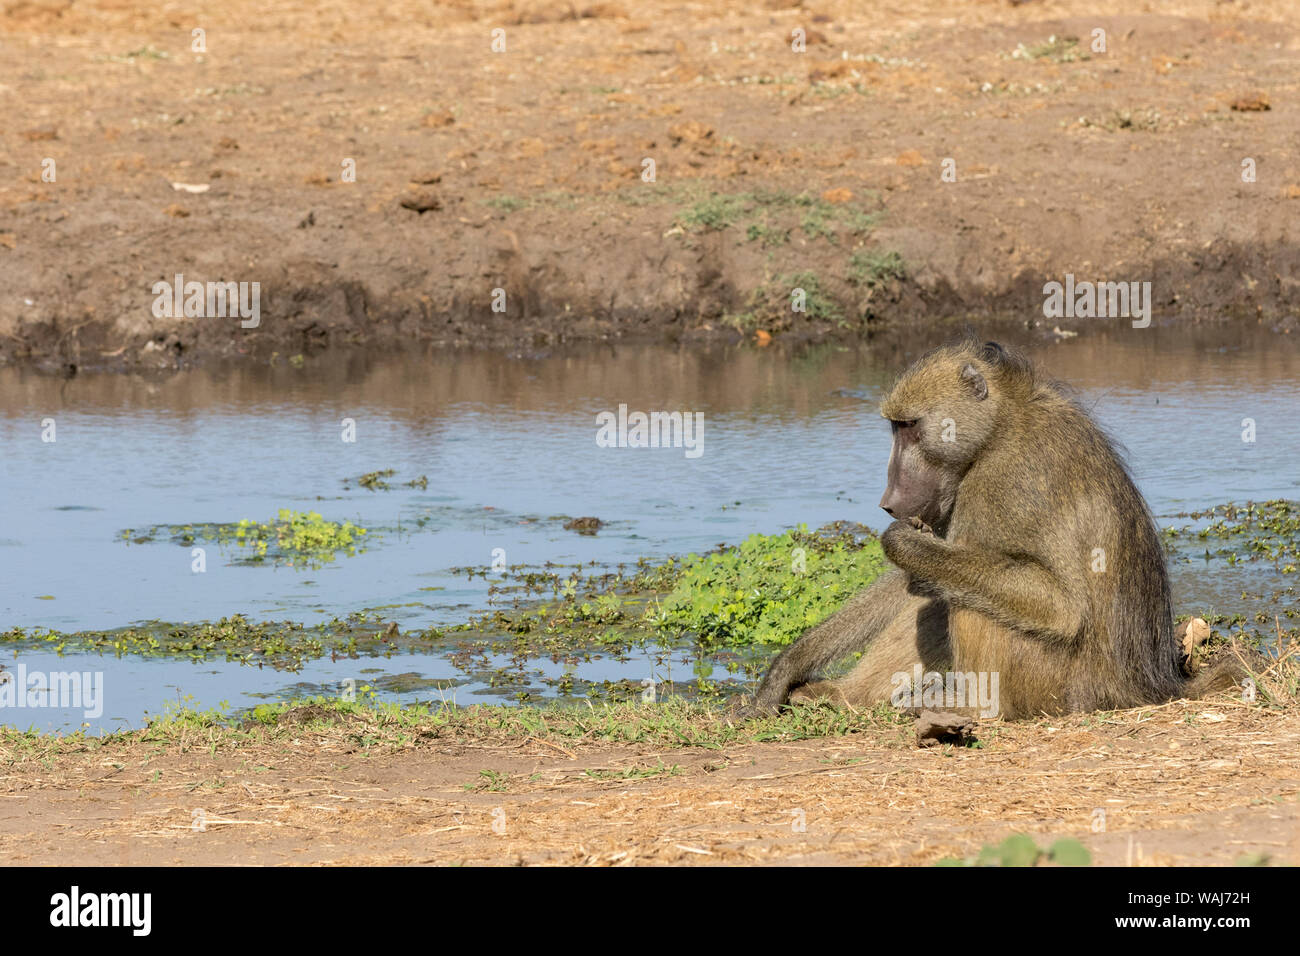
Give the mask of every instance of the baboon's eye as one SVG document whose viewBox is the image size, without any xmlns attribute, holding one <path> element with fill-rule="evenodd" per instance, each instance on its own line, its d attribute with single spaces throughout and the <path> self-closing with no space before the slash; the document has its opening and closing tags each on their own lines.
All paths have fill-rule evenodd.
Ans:
<svg viewBox="0 0 1300 956">
<path fill-rule="evenodd" d="M 914 427 L 919 421 L 914 419 L 912 420 L 890 420 L 891 430 L 895 432 L 901 429 L 906 429 Z"/>
</svg>

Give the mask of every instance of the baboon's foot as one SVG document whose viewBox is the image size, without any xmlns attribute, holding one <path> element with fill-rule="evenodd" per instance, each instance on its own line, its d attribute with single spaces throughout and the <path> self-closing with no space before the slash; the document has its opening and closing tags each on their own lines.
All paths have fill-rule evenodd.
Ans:
<svg viewBox="0 0 1300 956">
<path fill-rule="evenodd" d="M 780 711 L 779 705 L 772 705 L 757 698 L 750 698 L 744 695 L 737 695 L 730 700 L 724 709 L 724 713 L 731 718 L 743 720 L 774 715 Z"/>
<path fill-rule="evenodd" d="M 794 705 L 815 703 L 821 701 L 825 701 L 838 706 L 845 703 L 843 694 L 833 681 L 820 681 L 801 685 L 793 689 L 789 696 L 789 702 Z"/>
</svg>

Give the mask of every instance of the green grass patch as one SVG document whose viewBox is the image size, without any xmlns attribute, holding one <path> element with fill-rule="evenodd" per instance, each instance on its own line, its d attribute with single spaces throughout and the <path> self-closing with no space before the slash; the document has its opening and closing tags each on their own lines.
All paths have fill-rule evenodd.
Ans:
<svg viewBox="0 0 1300 956">
<path fill-rule="evenodd" d="M 730 195 L 714 194 L 696 202 L 678 216 L 678 223 L 685 228 L 700 230 L 724 229 L 738 221 L 752 206 L 752 199 L 745 195 Z"/>
<path fill-rule="evenodd" d="M 824 239 L 835 244 L 842 234 L 866 235 L 877 224 L 880 215 L 853 203 L 832 203 L 809 193 L 794 193 L 779 190 L 728 194 L 712 192 L 696 199 L 676 217 L 676 225 L 687 231 L 723 230 L 739 223 L 746 223 L 746 241 L 761 241 L 765 246 L 785 244 L 796 225 L 809 240 Z"/>
<path fill-rule="evenodd" d="M 760 328 L 772 331 L 783 331 L 805 323 L 827 323 L 843 329 L 849 324 L 842 306 L 826 288 L 819 276 L 809 269 L 794 273 L 777 276 L 752 291 L 742 312 L 730 314 L 724 319 L 742 332 Z M 796 303 L 801 307 L 797 312 Z"/>
<path fill-rule="evenodd" d="M 777 228 L 765 224 L 753 223 L 747 227 L 746 237 L 749 242 L 759 241 L 765 247 L 781 246 L 787 244 L 790 238 L 790 230 Z"/>
<path fill-rule="evenodd" d="M 152 718 L 143 729 L 97 734 L 81 731 L 61 735 L 0 726 L 0 762 L 11 765 L 24 758 L 45 762 L 58 756 L 120 744 L 143 743 L 214 754 L 248 745 L 287 743 L 301 737 L 303 730 L 353 745 L 363 753 L 403 749 L 433 737 L 472 741 L 515 741 L 532 738 L 572 744 L 598 742 L 643 744 L 666 748 L 697 747 L 716 749 L 749 742 L 792 741 L 885 731 L 884 745 L 912 748 L 911 719 L 884 705 L 868 710 L 837 709 L 828 705 L 805 706 L 772 716 L 739 721 L 715 706 L 671 697 L 650 705 L 637 702 L 558 704 L 534 707 L 476 704 L 465 708 L 443 703 L 399 705 L 365 699 L 348 700 L 319 696 L 261 705 L 249 714 L 231 713 L 228 704 L 199 710 L 183 702 Z M 662 771 L 652 768 L 656 773 L 676 772 L 671 764 Z"/>
<path fill-rule="evenodd" d="M 825 289 L 820 278 L 813 271 L 805 270 L 785 277 L 778 277 L 777 285 L 786 287 L 788 291 L 789 303 L 792 312 L 796 300 L 797 290 L 803 290 L 803 315 L 809 320 L 843 325 L 844 312 L 836 301 Z"/>
<path fill-rule="evenodd" d="M 850 259 L 848 279 L 856 285 L 876 286 L 892 279 L 903 279 L 907 273 L 901 256 L 898 252 L 863 251 L 854 253 Z"/>
</svg>

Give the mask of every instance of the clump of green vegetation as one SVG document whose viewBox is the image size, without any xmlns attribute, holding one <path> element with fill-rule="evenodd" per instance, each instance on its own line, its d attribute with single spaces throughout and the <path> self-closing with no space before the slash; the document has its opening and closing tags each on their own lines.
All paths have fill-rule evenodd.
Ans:
<svg viewBox="0 0 1300 956">
<path fill-rule="evenodd" d="M 759 241 L 763 247 L 782 246 L 789 242 L 790 230 L 771 227 L 766 224 L 753 223 L 749 225 L 746 235 L 748 241 Z"/>
<path fill-rule="evenodd" d="M 897 252 L 871 252 L 861 251 L 853 254 L 850 260 L 849 280 L 856 285 L 876 286 L 892 279 L 904 279 L 906 272 L 901 255 Z"/>
<path fill-rule="evenodd" d="M 847 227 L 849 232 L 857 236 L 863 236 L 870 232 L 880 221 L 882 217 L 881 213 L 867 211 L 850 206 L 840 206 L 839 220 Z"/>
<path fill-rule="evenodd" d="M 1048 863 L 1064 866 L 1090 866 L 1092 861 L 1090 852 L 1077 840 L 1070 838 L 1057 839 L 1047 850 L 1041 849 L 1030 836 L 1022 834 L 1013 834 L 997 845 L 985 845 L 975 859 L 961 859 L 949 857 L 938 861 L 937 866 L 982 866 L 1025 867 Z"/>
<path fill-rule="evenodd" d="M 1077 62 L 1090 59 L 1089 52 L 1079 47 L 1079 37 L 1058 37 L 1052 34 L 1046 41 L 1029 45 L 1019 44 L 1010 56 L 1014 59 L 1047 59 L 1057 63 Z"/>
<path fill-rule="evenodd" d="M 833 243 L 837 241 L 837 237 L 833 221 L 836 212 L 835 207 L 823 202 L 809 205 L 806 209 L 801 220 L 801 227 L 806 236 L 810 239 L 824 238 Z"/>
<path fill-rule="evenodd" d="M 871 582 L 887 564 L 878 540 L 860 529 L 842 530 L 837 533 L 809 533 L 805 526 L 776 536 L 753 535 L 735 549 L 685 559 L 676 587 L 647 613 L 649 618 L 659 630 L 693 633 L 705 644 L 750 645 L 785 645 L 833 613 L 847 598 Z"/>
<path fill-rule="evenodd" d="M 782 245 L 788 242 L 794 219 L 808 239 L 822 238 L 837 244 L 841 230 L 856 235 L 865 235 L 878 223 L 879 215 L 850 202 L 836 203 L 806 192 L 796 194 L 783 191 L 757 191 L 732 194 L 711 193 L 696 200 L 676 218 L 677 225 L 686 231 L 723 230 L 744 220 L 752 220 L 746 228 L 746 240 L 762 242 L 764 246 Z"/>
<path fill-rule="evenodd" d="M 728 316 L 726 320 L 742 331 L 760 328 L 772 331 L 788 330 L 801 321 L 833 324 L 841 328 L 847 325 L 845 314 L 837 300 L 830 294 L 817 274 L 808 269 L 788 275 L 779 275 L 751 292 L 745 311 Z M 801 308 L 799 312 L 795 308 L 796 300 Z"/>
<path fill-rule="evenodd" d="M 858 525 L 835 524 L 810 534 L 804 528 L 778 535 L 754 535 L 741 547 L 725 547 L 709 554 L 655 563 L 643 560 L 630 571 L 583 574 L 580 567 L 566 574 L 509 569 L 499 579 L 493 574 L 493 591 L 497 600 L 515 594 L 515 603 L 448 630 L 467 643 L 451 660 L 467 672 L 477 666 L 475 678 L 497 688 L 548 685 L 564 696 L 627 701 L 643 693 L 636 680 L 586 681 L 570 672 L 559 675 L 522 672 L 522 662 L 529 659 L 582 660 L 597 655 L 622 661 L 633 652 L 650 657 L 654 667 L 670 671 L 684 650 L 693 664 L 689 675 L 672 683 L 673 693 L 712 700 L 735 692 L 739 687 L 714 676 L 719 669 L 731 675 L 753 676 L 766 666 L 768 645 L 791 640 L 800 633 L 812 607 L 817 620 L 834 611 L 857 587 L 848 564 L 885 563 L 870 531 Z M 695 593 L 696 582 L 711 573 L 705 564 L 714 554 L 733 581 L 716 578 L 714 591 Z M 512 658 L 512 665 L 494 670 L 477 655 L 483 651 Z M 795 571 L 795 547 L 804 547 L 802 571 Z M 742 613 L 726 607 L 738 602 L 747 606 Z M 735 618 L 720 626 L 723 615 Z M 481 570 L 460 569 L 473 576 Z"/>
<path fill-rule="evenodd" d="M 694 203 L 678 217 L 679 223 L 686 228 L 722 230 L 735 223 L 752 205 L 752 198 L 744 194 L 735 195 L 712 194 L 706 198 Z"/>
<path fill-rule="evenodd" d="M 265 559 L 273 550 L 290 563 L 315 566 L 334 561 L 335 555 L 341 552 L 350 557 L 358 553 L 358 540 L 368 534 L 367 530 L 348 521 L 336 522 L 325 520 L 319 512 L 300 512 L 289 509 L 279 509 L 276 519 L 266 522 L 257 522 L 243 518 L 231 529 L 227 526 L 215 526 L 224 531 L 228 531 L 239 546 L 254 548 L 258 559 Z"/>
<path fill-rule="evenodd" d="M 190 545 L 200 542 L 211 542 L 223 547 L 233 545 L 248 552 L 239 559 L 240 563 L 259 564 L 269 560 L 279 564 L 317 568 L 334 560 L 339 553 L 351 556 L 365 551 L 359 545 L 367 530 L 348 521 L 336 522 L 326 520 L 317 512 L 301 512 L 281 508 L 275 518 L 263 523 L 244 518 L 236 522 L 158 526 L 139 534 L 128 528 L 122 532 L 122 537 L 135 543 L 148 543 L 163 529 L 179 544 Z"/>
<path fill-rule="evenodd" d="M 778 277 L 777 282 L 778 286 L 784 285 L 788 290 L 787 297 L 792 303 L 795 290 L 802 290 L 804 294 L 804 313 L 809 320 L 841 324 L 844 317 L 843 312 L 836 301 L 826 292 L 819 277 L 812 271 L 805 270 L 786 277 Z"/>
<path fill-rule="evenodd" d="M 464 789 L 491 792 L 507 792 L 510 784 L 510 774 L 503 771 L 496 771 L 489 769 L 484 769 L 479 772 L 481 778 L 478 782 L 464 785 Z"/>
<path fill-rule="evenodd" d="M 345 489 L 350 487 L 350 482 L 354 482 L 359 486 L 371 491 L 384 491 L 391 490 L 392 485 L 388 480 L 396 474 L 395 469 L 389 468 L 366 473 L 354 478 L 344 478 L 344 485 Z M 422 475 L 403 483 L 405 487 L 427 489 L 428 483 L 427 476 Z"/>
<path fill-rule="evenodd" d="M 360 486 L 372 491 L 379 490 L 387 490 L 392 486 L 385 480 L 395 474 L 395 470 L 390 468 L 382 470 L 370 472 L 362 475 L 356 480 Z"/>
</svg>

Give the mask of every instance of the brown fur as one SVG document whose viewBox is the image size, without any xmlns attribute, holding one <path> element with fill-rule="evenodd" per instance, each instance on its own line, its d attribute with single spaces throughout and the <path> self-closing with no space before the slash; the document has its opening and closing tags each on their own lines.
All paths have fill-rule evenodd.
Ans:
<svg viewBox="0 0 1300 956">
<path fill-rule="evenodd" d="M 1086 413 L 1023 358 L 996 345 L 967 342 L 934 351 L 906 370 L 882 403 L 881 414 L 893 423 L 895 438 L 883 506 L 897 519 L 881 536 L 886 555 L 900 570 L 886 575 L 777 657 L 760 687 L 750 712 L 770 711 L 788 699 L 827 697 L 839 703 L 865 705 L 889 700 L 895 677 L 920 663 L 925 671 L 998 674 L 1000 715 L 1008 718 L 1133 706 L 1233 685 L 1240 668 L 1221 667 L 1188 683 L 1180 669 L 1180 648 L 1174 636 L 1166 568 L 1156 523 L 1112 444 Z M 865 648 L 864 656 L 851 673 L 840 680 L 803 684 L 836 659 Z"/>
</svg>

